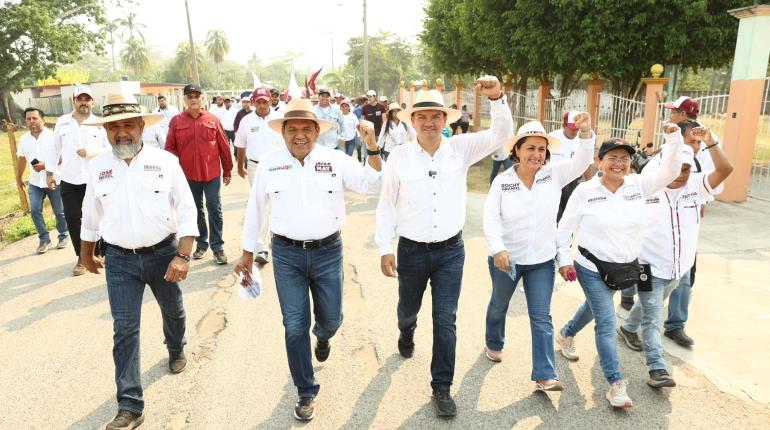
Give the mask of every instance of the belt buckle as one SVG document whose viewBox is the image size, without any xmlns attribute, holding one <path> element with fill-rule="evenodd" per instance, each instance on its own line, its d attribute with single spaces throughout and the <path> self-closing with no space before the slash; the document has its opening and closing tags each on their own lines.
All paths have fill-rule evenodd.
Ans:
<svg viewBox="0 0 770 430">
<path fill-rule="evenodd" d="M 309 245 L 313 245 L 311 244 L 316 241 L 312 240 L 304 240 L 306 241 L 302 241 L 302 249 L 305 250 L 310 249 L 309 246 Z"/>
</svg>

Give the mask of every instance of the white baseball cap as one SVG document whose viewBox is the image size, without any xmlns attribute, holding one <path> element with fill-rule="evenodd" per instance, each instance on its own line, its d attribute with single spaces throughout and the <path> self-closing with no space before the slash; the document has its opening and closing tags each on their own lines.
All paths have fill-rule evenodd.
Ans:
<svg viewBox="0 0 770 430">
<path fill-rule="evenodd" d="M 376 96 L 377 94 L 374 90 L 370 90 L 368 91 L 367 91 L 366 95 L 369 96 Z"/>
<path fill-rule="evenodd" d="M 93 93 L 91 88 L 87 85 L 77 85 L 73 93 L 73 98 L 76 98 L 83 94 L 87 95 L 93 99 Z"/>
</svg>

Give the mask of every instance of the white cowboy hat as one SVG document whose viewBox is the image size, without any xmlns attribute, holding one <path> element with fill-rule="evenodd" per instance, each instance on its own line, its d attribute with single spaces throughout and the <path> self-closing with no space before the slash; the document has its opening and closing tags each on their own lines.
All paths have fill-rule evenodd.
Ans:
<svg viewBox="0 0 770 430">
<path fill-rule="evenodd" d="M 327 131 L 332 127 L 332 123 L 330 121 L 319 119 L 316 116 L 312 103 L 307 99 L 293 99 L 288 102 L 283 118 L 270 120 L 268 123 L 269 127 L 278 133 L 282 134 L 283 123 L 288 120 L 295 120 L 299 119 L 304 120 L 309 120 L 315 122 L 319 127 L 319 135 Z"/>
<path fill-rule="evenodd" d="M 145 128 L 149 128 L 164 119 L 164 115 L 160 113 L 147 113 L 145 107 L 140 105 L 132 94 L 117 94 L 112 93 L 107 94 L 105 102 L 102 108 L 102 117 L 97 117 L 84 121 L 81 125 L 98 126 L 111 122 L 138 117 L 143 119 L 145 123 Z"/>
<path fill-rule="evenodd" d="M 427 91 L 421 91 L 417 94 L 415 102 L 412 107 L 406 109 L 399 112 L 398 115 L 399 120 L 412 124 L 412 114 L 419 111 L 430 110 L 436 110 L 444 112 L 447 116 L 446 123 L 453 123 L 462 117 L 462 113 L 458 110 L 445 107 L 443 97 L 441 93 L 435 90 L 429 90 Z"/>
<path fill-rule="evenodd" d="M 504 150 L 506 154 L 510 154 L 514 146 L 521 140 L 527 137 L 538 136 L 545 138 L 547 141 L 547 149 L 552 153 L 561 145 L 561 141 L 556 137 L 547 134 L 541 122 L 537 121 L 531 121 L 522 125 L 518 130 L 516 136 L 508 140 L 504 145 Z"/>
<path fill-rule="evenodd" d="M 388 107 L 388 111 L 398 110 L 398 111 L 402 110 L 401 106 L 396 102 L 391 102 Z"/>
</svg>

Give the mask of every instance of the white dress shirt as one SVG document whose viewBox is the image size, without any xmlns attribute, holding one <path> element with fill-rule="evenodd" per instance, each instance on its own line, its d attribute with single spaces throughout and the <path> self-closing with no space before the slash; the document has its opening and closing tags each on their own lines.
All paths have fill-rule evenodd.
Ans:
<svg viewBox="0 0 770 430">
<path fill-rule="evenodd" d="M 29 184 L 41 188 L 47 188 L 46 171 L 42 169 L 39 173 L 32 168 L 31 162 L 36 159 L 40 162 L 47 163 L 46 158 L 48 154 L 52 151 L 54 133 L 44 126 L 37 139 L 28 132 L 21 137 L 19 146 L 17 150 L 17 156 L 26 158 L 27 166 L 29 173 L 28 178 Z"/>
<path fill-rule="evenodd" d="M 283 113 L 285 106 L 286 108 L 286 103 L 283 101 L 277 101 L 279 102 L 275 105 L 277 106 L 271 106 L 271 110 L 274 112 L 278 112 Z"/>
<path fill-rule="evenodd" d="M 165 109 L 161 109 L 159 106 L 155 108 L 154 113 L 161 113 L 164 115 L 164 119 L 159 123 L 167 130 L 170 122 L 173 117 L 174 116 L 180 113 L 177 107 L 173 106 L 174 105 L 167 104 Z"/>
<path fill-rule="evenodd" d="M 165 130 L 160 122 L 150 127 L 145 127 L 142 134 L 142 138 L 143 144 L 149 146 L 160 149 L 164 149 L 167 135 L 167 127 Z"/>
<path fill-rule="evenodd" d="M 377 143 L 378 146 L 388 152 L 391 152 L 395 147 L 414 140 L 416 139 L 416 134 L 413 128 L 404 122 L 399 122 L 399 124 L 391 123 L 388 129 L 388 133 L 386 136 L 385 132 L 386 128 L 384 122 L 380 132 Z"/>
<path fill-rule="evenodd" d="M 224 130 L 229 131 L 234 131 L 234 123 L 235 117 L 240 108 L 237 108 L 233 105 L 231 105 L 230 109 L 222 108 L 220 112 L 220 120 L 222 124 Z"/>
<path fill-rule="evenodd" d="M 694 265 L 698 242 L 700 222 L 700 211 L 706 197 L 717 194 L 708 182 L 708 173 L 692 173 L 684 186 L 678 189 L 665 188 L 645 199 L 646 215 L 649 221 L 647 230 L 642 240 L 642 246 L 639 259 L 641 263 L 650 264 L 652 276 L 667 280 L 678 279 Z"/>
<path fill-rule="evenodd" d="M 167 151 L 144 146 L 129 164 L 115 157 L 111 151 L 93 159 L 89 168 L 86 192 L 83 202 L 83 214 L 81 232 L 81 240 L 96 242 L 100 236 L 108 243 L 128 249 L 133 249 L 155 245 L 174 232 L 180 237 L 198 237 L 197 220 L 197 210 L 187 181 L 176 157 Z"/>
<path fill-rule="evenodd" d="M 562 188 L 582 174 L 593 160 L 595 137 L 581 140 L 574 158 L 544 165 L 536 172 L 534 182 L 531 189 L 527 188 L 517 175 L 514 166 L 495 178 L 492 184 L 484 206 L 483 228 L 488 243 L 489 255 L 493 256 L 502 251 L 507 251 L 516 263 L 528 265 L 537 264 L 553 259 L 556 254 L 556 221 Z"/>
<path fill-rule="evenodd" d="M 641 242 L 646 225 L 645 199 L 663 188 L 679 176 L 681 170 L 683 138 L 680 132 L 665 135 L 666 141 L 671 150 L 665 152 L 660 169 L 653 174 L 630 174 L 625 177 L 622 185 L 613 193 L 604 186 L 598 174 L 588 181 L 578 185 L 569 200 L 557 229 L 556 238 L 559 266 L 563 267 L 572 263 L 570 247 L 573 234 L 575 244 L 589 251 L 600 260 L 608 262 L 626 263 L 638 258 L 641 250 Z M 596 266 L 580 254 L 576 252 L 575 261 L 589 270 L 597 271 Z"/>
<path fill-rule="evenodd" d="M 262 224 L 265 220 L 268 203 L 270 230 L 274 233 L 295 240 L 317 240 L 329 236 L 342 228 L 346 216 L 344 194 L 345 188 L 360 193 L 375 194 L 380 190 L 381 175 L 367 163 L 365 167 L 341 151 L 322 146 L 317 144 L 304 159 L 304 165 L 291 154 L 286 146 L 265 156 L 257 167 L 246 210 L 242 238 L 242 249 L 248 252 L 256 252 L 264 244 L 260 233 Z"/>
<path fill-rule="evenodd" d="M 358 133 L 358 129 L 359 121 L 357 117 L 351 111 L 347 115 L 343 115 L 344 127 L 344 131 L 343 138 L 346 142 L 352 140 L 356 137 Z"/>
<path fill-rule="evenodd" d="M 216 116 L 220 121 L 221 122 L 222 120 L 222 116 L 224 110 L 225 112 L 225 108 L 223 104 L 221 107 L 215 104 L 211 104 L 208 110 L 211 114 L 212 114 Z"/>
<path fill-rule="evenodd" d="M 556 150 L 551 152 L 551 162 L 557 162 L 571 159 L 573 157 L 577 150 L 580 140 L 577 136 L 572 139 L 568 139 L 564 134 L 563 129 L 557 129 L 548 134 L 555 137 L 556 137 L 561 141 L 561 145 Z"/>
<path fill-rule="evenodd" d="M 81 126 L 70 113 L 58 118 L 54 130 L 53 144 L 46 160 L 46 172 L 56 172 L 57 166 L 61 180 L 74 185 L 80 185 L 86 183 L 86 176 L 89 160 L 106 151 L 111 150 L 104 128 L 100 126 Z M 78 149 L 86 149 L 86 157 L 80 157 L 77 153 Z M 87 120 L 98 118 L 92 114 Z"/>
<path fill-rule="evenodd" d="M 268 122 L 274 119 L 279 119 L 283 117 L 282 113 L 271 111 L 267 117 L 263 118 L 252 112 L 244 116 L 239 124 L 234 143 L 235 148 L 246 148 L 246 159 L 254 161 L 260 161 L 264 155 L 275 150 L 286 147 L 285 143 L 282 136 L 269 127 Z"/>
<path fill-rule="evenodd" d="M 469 167 L 501 147 L 513 134 L 513 124 L 506 97 L 491 102 L 491 126 L 489 130 L 446 138 L 442 137 L 439 148 L 432 156 L 423 150 L 416 140 L 394 148 L 383 168 L 383 181 L 382 190 L 376 213 L 376 229 L 375 240 L 380 250 L 381 255 L 392 254 L 392 242 L 396 234 L 418 242 L 436 242 L 445 240 L 457 234 L 464 226 L 466 209 L 467 175 Z"/>
</svg>

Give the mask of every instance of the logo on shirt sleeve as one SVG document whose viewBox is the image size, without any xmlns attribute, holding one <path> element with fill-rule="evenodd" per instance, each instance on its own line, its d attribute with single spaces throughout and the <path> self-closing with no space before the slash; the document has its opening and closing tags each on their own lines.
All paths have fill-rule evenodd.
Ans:
<svg viewBox="0 0 770 430">
<path fill-rule="evenodd" d="M 319 162 L 315 163 L 315 171 L 319 173 L 332 173 L 333 171 L 332 166 L 330 162 Z"/>
</svg>

